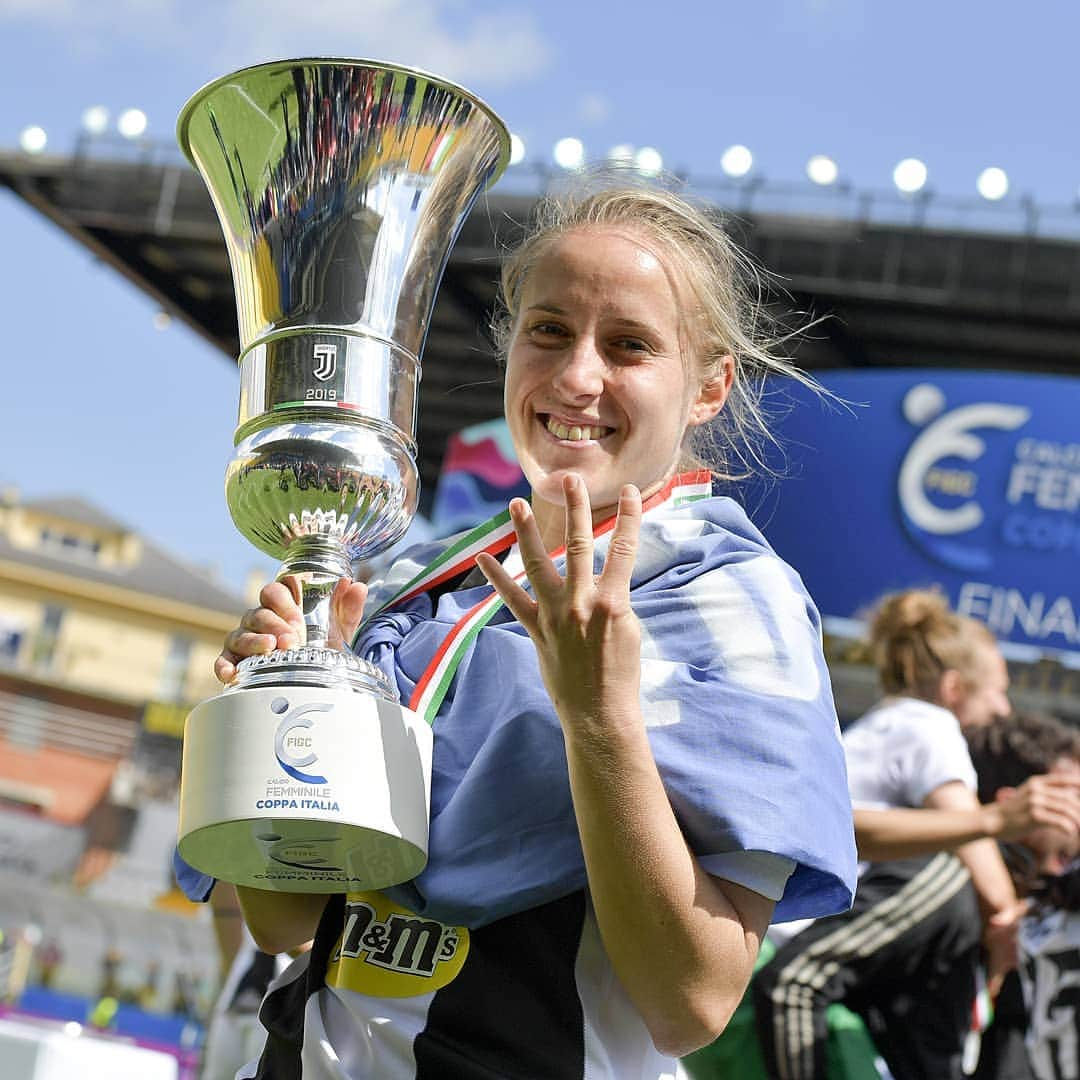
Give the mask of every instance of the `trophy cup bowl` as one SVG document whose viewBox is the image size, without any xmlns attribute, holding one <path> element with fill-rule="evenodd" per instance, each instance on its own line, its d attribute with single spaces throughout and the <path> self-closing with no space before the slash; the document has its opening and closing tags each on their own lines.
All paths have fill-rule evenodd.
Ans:
<svg viewBox="0 0 1080 1080">
<path fill-rule="evenodd" d="M 239 316 L 241 390 L 234 456 L 226 470 L 226 500 L 238 531 L 300 582 L 306 634 L 303 646 L 243 660 L 233 685 L 195 707 L 185 723 L 178 848 L 191 865 L 222 880 L 268 890 L 330 893 L 381 888 L 416 876 L 427 860 L 432 735 L 427 723 L 399 702 L 395 685 L 378 667 L 329 645 L 331 592 L 356 562 L 384 551 L 403 535 L 415 514 L 418 485 L 415 439 L 420 360 L 437 289 L 454 240 L 477 196 L 500 175 L 509 158 L 509 135 L 499 118 L 477 98 L 452 83 L 412 69 L 362 60 L 319 58 L 278 61 L 244 69 L 206 85 L 183 107 L 177 140 L 206 182 L 225 236 Z"/>
</svg>

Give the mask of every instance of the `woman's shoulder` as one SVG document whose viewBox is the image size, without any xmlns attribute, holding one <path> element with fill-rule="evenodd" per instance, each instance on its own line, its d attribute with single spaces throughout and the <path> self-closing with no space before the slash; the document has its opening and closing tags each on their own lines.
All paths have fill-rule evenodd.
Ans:
<svg viewBox="0 0 1080 1080">
<path fill-rule="evenodd" d="M 782 561 L 763 534 L 753 523 L 741 505 L 730 496 L 714 495 L 680 505 L 661 507 L 645 514 L 642 521 L 639 543 L 639 560 L 665 556 L 674 562 L 685 563 L 702 560 L 708 565 L 744 560 L 749 557 L 761 556 Z"/>
<path fill-rule="evenodd" d="M 768 546 L 768 542 L 740 503 L 733 496 L 715 493 L 680 502 L 659 506 L 644 515 L 643 526 L 657 528 L 670 527 L 679 528 L 674 523 L 697 521 L 706 529 L 720 529 L 749 543 Z"/>
<path fill-rule="evenodd" d="M 635 585 L 643 584 L 688 586 L 696 590 L 744 593 L 767 608 L 783 607 L 802 608 L 815 626 L 820 624 L 818 613 L 798 571 L 777 553 L 740 504 L 729 496 L 713 496 L 643 519 L 635 575 Z"/>
<path fill-rule="evenodd" d="M 954 733 L 959 735 L 959 725 L 953 713 L 943 707 L 921 699 L 904 696 L 891 696 L 883 699 L 849 726 L 844 733 L 845 744 L 850 746 L 857 745 L 861 740 L 878 738 L 886 736 L 908 740 L 917 739 L 935 742 Z"/>
</svg>

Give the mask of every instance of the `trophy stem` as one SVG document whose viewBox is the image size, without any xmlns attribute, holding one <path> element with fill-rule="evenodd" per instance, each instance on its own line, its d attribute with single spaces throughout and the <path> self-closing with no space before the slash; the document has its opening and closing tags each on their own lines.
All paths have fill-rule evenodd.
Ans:
<svg viewBox="0 0 1080 1080">
<path fill-rule="evenodd" d="M 351 564 L 345 545 L 338 539 L 323 535 L 297 537 L 289 546 L 276 580 L 289 576 L 297 578 L 301 589 L 301 603 L 306 629 L 306 645 L 320 647 L 326 645 L 330 636 L 331 616 L 331 598 L 338 581 L 343 577 L 351 577 Z"/>
</svg>

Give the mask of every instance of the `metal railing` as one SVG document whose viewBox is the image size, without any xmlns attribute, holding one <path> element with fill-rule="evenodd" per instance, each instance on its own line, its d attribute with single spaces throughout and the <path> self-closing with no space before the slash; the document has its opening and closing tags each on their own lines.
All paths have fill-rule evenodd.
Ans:
<svg viewBox="0 0 1080 1080">
<path fill-rule="evenodd" d="M 1044 203 L 1027 193 L 1010 193 L 999 200 L 939 193 L 927 188 L 909 196 L 895 189 L 857 187 L 843 180 L 829 185 L 773 180 L 754 172 L 742 178 L 682 172 L 668 173 L 660 182 L 675 185 L 736 215 L 769 215 L 806 219 L 808 224 L 839 226 L 876 224 L 940 230 L 1032 236 L 1070 240 L 1080 239 L 1080 197 L 1071 204 Z M 115 134 L 90 135 L 83 132 L 74 142 L 71 158 L 75 164 L 130 164 L 163 171 L 165 178 L 173 170 L 190 168 L 178 145 L 169 140 L 147 138 L 125 139 Z M 575 173 L 541 162 L 527 160 L 509 167 L 495 189 L 497 193 L 538 197 L 573 180 Z M 596 160 L 585 165 L 584 172 L 604 175 L 635 174 L 631 166 Z"/>
<path fill-rule="evenodd" d="M 993 201 L 979 197 L 942 194 L 927 188 L 910 196 L 895 189 L 862 188 L 843 181 L 829 185 L 773 180 L 753 174 L 741 179 L 700 174 L 672 174 L 669 182 L 736 215 L 751 217 L 759 215 L 806 219 L 807 225 L 841 229 L 844 225 L 889 225 L 920 229 L 1033 236 L 1071 240 L 1080 238 L 1080 199 L 1068 205 L 1043 203 L 1024 192 Z M 570 173 L 546 165 L 523 163 L 508 169 L 498 186 L 499 191 L 539 195 L 565 184 Z M 585 168 L 604 170 L 602 161 Z"/>
</svg>

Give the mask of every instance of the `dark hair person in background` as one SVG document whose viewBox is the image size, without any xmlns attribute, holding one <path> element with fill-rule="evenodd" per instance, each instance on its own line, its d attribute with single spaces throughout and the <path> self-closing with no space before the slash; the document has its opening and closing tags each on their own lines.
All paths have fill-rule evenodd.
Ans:
<svg viewBox="0 0 1080 1080">
<path fill-rule="evenodd" d="M 1052 824 L 1075 836 L 1080 828 L 1076 779 L 1049 777 L 1034 778 L 1002 800 L 985 806 L 978 801 L 976 776 L 964 735 L 1009 714 L 1007 667 L 993 637 L 982 623 L 954 614 L 943 597 L 932 591 L 910 590 L 885 598 L 870 627 L 875 660 L 886 698 L 843 733 L 859 855 L 867 861 L 850 913 L 816 922 L 784 944 L 754 978 L 753 994 L 759 1038 L 770 1076 L 785 1080 L 818 1080 L 826 1076 L 826 1007 L 837 1000 L 861 1015 L 896 1080 L 960 1080 L 965 1039 L 970 1028 L 981 945 L 993 991 L 1015 962 L 1015 937 L 1023 910 L 993 838 L 1016 839 L 1038 824 Z"/>
<path fill-rule="evenodd" d="M 996 1002 L 993 1022 L 984 1033 L 976 1080 L 1080 1080 L 1080 867 L 1075 862 L 1079 847 L 1076 835 L 1052 825 L 1040 825 L 1001 846 L 1019 895 L 1029 899 L 1031 906 L 1020 925 L 1018 969 L 1006 978 Z M 968 741 L 978 776 L 980 800 L 1004 802 L 1035 773 L 1063 776 L 1080 775 L 1080 733 L 1051 715 L 1026 712 L 968 732 Z"/>
</svg>

